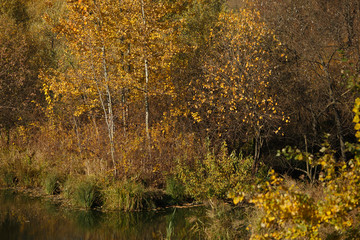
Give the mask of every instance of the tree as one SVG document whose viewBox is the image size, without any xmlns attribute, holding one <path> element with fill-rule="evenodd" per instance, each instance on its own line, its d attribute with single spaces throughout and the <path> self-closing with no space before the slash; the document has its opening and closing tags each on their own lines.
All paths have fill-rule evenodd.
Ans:
<svg viewBox="0 0 360 240">
<path fill-rule="evenodd" d="M 114 61 L 110 47 L 114 39 L 114 29 L 110 28 L 113 23 L 109 14 L 110 7 L 109 2 L 83 1 L 71 1 L 67 3 L 68 9 L 68 15 L 62 19 L 61 23 L 55 26 L 55 32 L 65 36 L 69 45 L 68 54 L 63 56 L 59 69 L 54 69 L 52 73 L 45 73 L 43 78 L 46 82 L 46 86 L 50 91 L 54 93 L 53 100 L 64 104 L 73 117 L 78 117 L 99 107 L 103 112 L 108 134 L 110 153 L 115 176 L 116 174 L 115 147 L 114 141 L 115 125 L 113 107 L 113 98 L 112 93 L 117 90 L 121 86 L 116 86 L 119 82 L 113 79 L 116 72 L 111 71 L 109 62 Z M 51 104 L 51 99 L 47 102 Z M 50 106 L 51 111 L 54 106 Z"/>
<path fill-rule="evenodd" d="M 6 131 L 7 135 L 7 144 L 9 144 L 10 138 L 10 130 L 15 127 L 19 123 L 28 120 L 32 110 L 33 105 L 31 101 L 33 100 L 37 90 L 34 87 L 34 79 L 31 78 L 31 66 L 29 62 L 30 47 L 27 43 L 26 37 L 19 31 L 19 27 L 12 18 L 5 15 L 0 15 L 0 97 L 0 127 Z"/>
<path fill-rule="evenodd" d="M 272 95 L 269 88 L 269 84 L 272 80 L 272 72 L 274 68 L 271 58 L 275 55 L 285 58 L 281 45 L 274 35 L 264 24 L 259 21 L 257 13 L 243 9 L 238 12 L 225 12 L 220 13 L 218 21 L 210 30 L 209 49 L 203 59 L 204 78 L 200 78 L 191 83 L 194 93 L 193 97 L 191 114 L 195 121 L 202 125 L 202 129 L 207 129 L 208 134 L 214 138 L 220 137 L 227 140 L 232 146 L 237 141 L 249 142 L 253 140 L 254 150 L 254 171 L 256 171 L 262 145 L 264 139 L 280 131 L 280 122 L 287 120 L 283 112 L 278 112 L 276 95 Z"/>
<path fill-rule="evenodd" d="M 26 1 L 20 0 L 3 0 L 1 4 L 0 5 L 0 14 L 4 14 L 13 19 L 13 21 L 14 19 L 16 24 L 22 25 L 26 25 L 29 21 L 30 17 L 27 11 L 27 6 Z"/>
<path fill-rule="evenodd" d="M 176 50 L 176 37 L 179 27 L 175 27 L 181 22 L 177 16 L 182 10 L 184 2 L 180 1 L 173 3 L 166 1 L 104 1 L 100 2 L 89 0 L 87 1 L 68 1 L 68 14 L 62 19 L 60 24 L 54 26 L 55 31 L 65 37 L 68 45 L 68 54 L 63 56 L 58 68 L 43 74 L 49 98 L 50 110 L 57 111 L 65 106 L 68 111 L 61 112 L 68 116 L 82 117 L 96 112 L 98 115 L 101 109 L 107 127 L 112 163 L 115 172 L 119 164 L 115 154 L 115 124 L 123 126 L 124 137 L 127 136 L 127 126 L 130 122 L 129 115 L 135 116 L 131 119 L 136 124 L 140 121 L 134 117 L 144 115 L 144 120 L 140 124 L 145 126 L 146 144 L 150 154 L 150 133 L 151 123 L 163 117 L 162 111 L 151 119 L 150 115 L 151 107 L 149 103 L 152 98 L 157 100 L 157 104 L 164 105 L 161 101 L 171 94 L 171 83 L 169 77 L 170 61 Z M 128 111 L 129 104 L 133 104 L 132 113 Z M 70 111 L 70 116 L 65 113 Z"/>
<path fill-rule="evenodd" d="M 351 104 L 354 99 L 354 94 L 349 88 L 349 76 L 347 76 L 349 69 L 359 69 L 359 47 L 357 43 L 359 38 L 359 1 L 349 1 L 345 3 L 338 1 L 311 0 L 313 1 L 255 1 L 255 8 L 260 10 L 262 16 L 269 26 L 273 28 L 280 40 L 288 50 L 288 60 L 286 64 L 282 64 L 283 71 L 279 73 L 278 81 L 275 87 L 279 95 L 281 106 L 292 119 L 288 129 L 288 138 L 296 141 L 304 137 L 309 142 L 309 146 L 316 149 L 320 144 L 319 140 L 326 131 L 332 133 L 331 142 L 336 148 L 341 158 L 345 158 L 345 143 L 346 138 L 350 139 L 353 132 L 351 125 Z"/>
</svg>

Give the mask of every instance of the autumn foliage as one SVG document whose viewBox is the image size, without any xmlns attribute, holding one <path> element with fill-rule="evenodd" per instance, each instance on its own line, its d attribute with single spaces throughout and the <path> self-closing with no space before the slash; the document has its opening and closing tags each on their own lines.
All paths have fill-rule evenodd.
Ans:
<svg viewBox="0 0 360 240">
<path fill-rule="evenodd" d="M 328 233 L 340 232 L 350 234 L 352 228 L 356 228 L 359 223 L 355 217 L 358 212 L 359 196 L 359 183 L 360 179 L 359 170 L 359 148 L 358 143 L 349 146 L 348 150 L 354 153 L 354 157 L 347 162 L 343 161 L 337 161 L 334 156 L 334 151 L 330 150 L 328 142 L 325 142 L 322 149 L 320 150 L 321 154 L 314 160 L 321 170 L 319 177 L 319 184 L 314 191 L 310 191 L 299 184 L 290 184 L 277 174 L 273 170 L 269 172 L 270 179 L 262 186 L 264 190 L 251 199 L 252 203 L 261 210 L 259 222 L 254 223 L 251 227 L 253 233 L 251 239 L 324 239 Z M 353 110 L 355 114 L 354 121 L 356 130 L 359 123 L 359 106 L 360 100 L 357 99 Z M 297 156 L 303 155 L 299 151 Z M 305 161 L 309 159 L 300 159 Z"/>
<path fill-rule="evenodd" d="M 341 5 L 322 0 L 294 1 L 152 0 L 105 0 L 5 1 L 0 4 L 0 125 L 2 157 L 11 160 L 0 163 L 0 174 L 10 186 L 27 179 L 27 186 L 38 181 L 30 180 L 40 172 L 45 176 L 94 176 L 104 182 L 121 180 L 130 181 L 130 185 L 163 188 L 169 178 L 174 186 L 180 183 L 185 195 L 181 199 L 233 198 L 236 203 L 247 202 L 262 210 L 258 225 L 251 228 L 254 239 L 321 238 L 326 231 L 344 231 L 357 223 L 351 218 L 357 207 L 359 116 L 359 56 L 359 3 L 353 0 Z M 319 189 L 320 197 L 301 189 L 299 181 L 313 189 Z M 276 170 L 266 174 L 269 167 Z"/>
</svg>

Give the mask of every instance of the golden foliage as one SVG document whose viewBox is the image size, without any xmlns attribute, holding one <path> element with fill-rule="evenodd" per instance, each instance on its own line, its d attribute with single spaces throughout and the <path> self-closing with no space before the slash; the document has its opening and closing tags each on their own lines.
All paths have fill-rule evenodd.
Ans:
<svg viewBox="0 0 360 240">
<path fill-rule="evenodd" d="M 263 132 L 279 133 L 279 122 L 289 120 L 278 108 L 275 96 L 269 92 L 269 83 L 272 79 L 273 68 L 271 58 L 274 53 L 285 57 L 281 44 L 272 31 L 267 28 L 259 19 L 258 13 L 243 8 L 238 12 L 221 12 L 217 22 L 210 30 L 209 50 L 204 60 L 204 79 L 200 78 L 191 84 L 195 93 L 193 97 L 193 109 L 190 113 L 195 122 L 200 122 L 206 120 L 213 123 L 214 129 L 219 135 L 227 135 L 230 129 L 243 130 L 250 138 Z"/>
<path fill-rule="evenodd" d="M 321 230 L 325 227 L 332 227 L 334 231 L 344 232 L 353 227 L 354 221 L 354 217 L 353 212 L 358 210 L 360 199 L 360 144 L 349 145 L 348 150 L 354 153 L 354 158 L 347 162 L 334 159 L 334 153 L 326 142 L 321 150 L 322 155 L 315 162 L 322 170 L 319 177 L 323 197 L 317 198 L 293 185 L 289 187 L 283 182 L 283 178 L 279 177 L 273 170 L 269 172 L 270 178 L 263 187 L 263 191 L 256 195 L 251 201 L 257 208 L 261 209 L 264 213 L 258 226 L 251 226 L 253 233 L 251 239 L 321 239 Z M 355 115 L 353 122 L 359 124 L 360 104 L 360 98 L 356 99 L 353 111 Z M 359 134 L 357 129 L 357 137 L 360 142 Z"/>
</svg>

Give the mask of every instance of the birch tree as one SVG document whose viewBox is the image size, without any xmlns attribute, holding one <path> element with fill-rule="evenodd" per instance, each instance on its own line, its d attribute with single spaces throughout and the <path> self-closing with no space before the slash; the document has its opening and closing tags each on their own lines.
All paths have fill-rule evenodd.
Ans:
<svg viewBox="0 0 360 240">
<path fill-rule="evenodd" d="M 68 45 L 68 54 L 64 56 L 61 62 L 62 66 L 60 70 L 55 70 L 56 74 L 51 77 L 46 77 L 49 88 L 54 93 L 54 99 L 63 102 L 71 107 L 73 116 L 80 116 L 87 112 L 98 108 L 102 109 L 103 114 L 107 129 L 109 144 L 110 155 L 115 176 L 117 166 L 114 141 L 115 135 L 115 125 L 113 107 L 113 92 L 117 91 L 121 86 L 121 82 L 115 77 L 117 73 L 113 71 L 110 63 L 115 61 L 110 48 L 114 40 L 114 29 L 111 27 L 115 20 L 112 20 L 109 13 L 112 9 L 111 1 L 94 1 L 70 1 L 67 3 L 68 9 L 68 14 L 54 30 L 66 38 Z"/>
<path fill-rule="evenodd" d="M 265 139 L 272 135 L 279 133 L 281 122 L 289 121 L 277 106 L 277 97 L 271 93 L 269 86 L 272 79 L 272 72 L 275 68 L 270 61 L 274 54 L 285 60 L 285 53 L 275 35 L 259 20 L 258 13 L 243 9 L 238 12 L 221 12 L 217 23 L 210 30 L 209 50 L 204 58 L 204 78 L 200 78 L 191 83 L 194 92 L 193 101 L 193 107 L 190 113 L 195 122 L 208 129 L 208 134 L 216 138 L 226 139 L 230 141 L 240 138 L 242 142 L 253 142 L 254 164 L 252 168 L 256 171 L 260 155 L 260 151 Z"/>
<path fill-rule="evenodd" d="M 61 60 L 60 68 L 56 69 L 53 74 L 44 74 L 49 92 L 54 93 L 53 100 L 66 106 L 74 116 L 80 117 L 94 111 L 101 109 L 107 128 L 112 164 L 115 172 L 119 163 L 114 142 L 118 128 L 115 128 L 115 123 L 121 125 L 116 119 L 122 119 L 124 136 L 127 136 L 126 126 L 131 120 L 129 119 L 128 100 L 132 102 L 134 106 L 142 105 L 140 115 L 138 109 L 134 109 L 130 112 L 133 116 L 145 115 L 140 126 L 144 126 L 147 152 L 149 159 L 151 154 L 151 122 L 162 118 L 162 113 L 155 118 L 150 116 L 151 110 L 150 100 L 155 97 L 160 99 L 167 95 L 171 95 L 172 85 L 169 76 L 171 60 L 177 50 L 176 39 L 179 29 L 180 20 L 176 17 L 182 10 L 184 2 L 171 3 L 167 1 L 136 1 L 132 0 L 116 1 L 102 1 L 89 0 L 85 1 L 68 1 L 68 14 L 64 17 L 59 25 L 54 26 L 54 31 L 65 37 L 68 45 L 68 50 Z M 121 109 L 122 113 L 114 111 Z M 133 122 L 139 121 L 133 118 Z"/>
</svg>

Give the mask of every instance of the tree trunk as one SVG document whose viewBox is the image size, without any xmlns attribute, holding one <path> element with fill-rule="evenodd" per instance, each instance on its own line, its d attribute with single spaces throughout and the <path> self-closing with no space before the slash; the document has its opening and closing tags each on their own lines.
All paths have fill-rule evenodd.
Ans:
<svg viewBox="0 0 360 240">
<path fill-rule="evenodd" d="M 80 134 L 78 125 L 75 117 L 73 117 L 75 131 L 78 143 L 78 146 L 81 159 L 82 157 L 82 146 L 81 148 L 82 144 Z"/>
<path fill-rule="evenodd" d="M 254 160 L 252 168 L 252 173 L 255 174 L 257 173 L 259 165 L 261 149 L 263 144 L 263 140 L 260 134 L 254 138 Z"/>
<path fill-rule="evenodd" d="M 6 133 L 7 137 L 6 144 L 9 149 L 10 143 L 10 128 L 6 128 Z"/>
<path fill-rule="evenodd" d="M 335 122 L 337 131 L 337 135 L 339 140 L 341 154 L 341 158 L 344 160 L 346 159 L 346 155 L 345 154 L 346 150 L 344 141 L 342 132 L 342 128 L 339 114 L 337 109 L 335 105 L 333 106 Z"/>
<path fill-rule="evenodd" d="M 108 135 L 110 143 L 110 149 L 111 157 L 114 169 L 114 174 L 116 177 L 117 173 L 117 169 L 115 158 L 115 153 L 114 138 L 115 130 L 113 113 L 112 106 L 112 99 L 110 90 L 109 85 L 109 80 L 107 68 L 106 57 L 105 47 L 104 44 L 102 48 L 103 64 L 104 78 L 107 97 L 107 103 L 108 107 L 107 108 L 108 112 L 106 121 L 108 130 Z"/>
<path fill-rule="evenodd" d="M 128 136 L 127 135 L 127 124 L 128 110 L 126 100 L 126 90 L 128 89 L 124 88 L 122 90 L 122 111 L 123 125 L 123 129 L 124 137 Z"/>
<path fill-rule="evenodd" d="M 147 145 L 149 158 L 151 159 L 151 141 L 149 129 L 149 107 L 148 88 L 149 81 L 148 62 L 147 57 L 145 53 L 144 52 L 145 58 L 144 56 L 144 61 L 145 81 L 145 125 L 146 131 Z M 144 2 L 145 1 L 141 0 L 141 8 L 143 20 L 144 27 L 146 30 L 146 20 L 144 6 Z M 144 51 L 146 51 L 146 49 L 144 46 Z"/>
<path fill-rule="evenodd" d="M 343 132 L 342 129 L 340 117 L 336 104 L 337 104 L 337 102 L 333 93 L 332 87 L 333 81 L 331 76 L 328 70 L 329 63 L 327 64 L 326 65 L 323 61 L 322 65 L 325 72 L 328 83 L 329 99 L 333 109 L 334 113 L 334 118 L 337 132 L 337 136 L 339 140 L 340 149 L 341 157 L 344 161 L 346 158 L 345 151 L 345 145 L 342 132 Z M 330 62 L 332 58 L 332 56 L 329 61 Z"/>
</svg>

